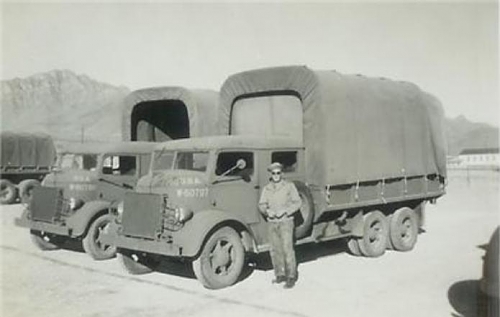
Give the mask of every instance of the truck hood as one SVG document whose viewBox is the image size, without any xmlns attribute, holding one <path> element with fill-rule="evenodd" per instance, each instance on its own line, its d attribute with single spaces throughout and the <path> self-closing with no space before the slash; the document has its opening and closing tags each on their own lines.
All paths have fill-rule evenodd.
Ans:
<svg viewBox="0 0 500 317">
<path fill-rule="evenodd" d="M 171 207 L 177 207 L 181 206 L 196 212 L 204 209 L 209 206 L 209 192 L 208 179 L 206 174 L 202 172 L 182 170 L 176 170 L 174 171 L 166 171 L 142 177 L 138 183 L 136 191 L 140 193 L 145 193 L 158 194 L 166 196 L 168 202 Z"/>
<path fill-rule="evenodd" d="M 171 171 L 167 171 L 157 172 L 152 175 L 150 174 L 146 175 L 139 179 L 136 189 L 137 192 L 148 193 L 157 193 L 161 194 L 170 189 L 175 188 L 188 188 L 207 187 L 207 177 L 205 173 L 196 171 L 180 170 L 173 170 Z"/>
<path fill-rule="evenodd" d="M 97 189 L 98 177 L 97 172 L 93 171 L 71 170 L 63 170 L 50 173 L 44 179 L 42 183 L 43 186 L 63 188 L 64 196 L 66 198 L 74 197 L 82 199 L 86 201 L 93 198 L 96 194 Z"/>
</svg>

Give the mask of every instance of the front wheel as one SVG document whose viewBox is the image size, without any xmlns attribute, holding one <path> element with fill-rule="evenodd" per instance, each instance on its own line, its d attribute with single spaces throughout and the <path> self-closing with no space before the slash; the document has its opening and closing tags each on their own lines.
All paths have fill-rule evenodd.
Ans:
<svg viewBox="0 0 500 317">
<path fill-rule="evenodd" d="M 113 220 L 113 216 L 109 214 L 106 214 L 99 217 L 92 222 L 85 237 L 83 239 L 82 244 L 85 251 L 88 254 L 95 260 L 104 260 L 114 258 L 116 255 L 116 247 L 112 245 L 105 244 L 101 242 L 102 233 L 103 233 L 108 229 L 109 225 Z"/>
<path fill-rule="evenodd" d="M 129 250 L 119 250 L 118 253 L 118 258 L 125 270 L 129 273 L 134 275 L 138 275 L 151 273 L 158 265 L 160 261 L 151 255 L 144 254 L 140 252 L 136 252 Z"/>
<path fill-rule="evenodd" d="M 62 237 L 35 230 L 31 230 L 30 232 L 30 236 L 33 243 L 41 250 L 46 251 L 55 250 L 59 249 L 64 240 L 64 238 Z"/>
<path fill-rule="evenodd" d="M 220 289 L 231 285 L 235 283 L 241 275 L 245 260 L 245 251 L 238 233 L 233 229 L 229 227 L 223 227 L 212 234 L 205 244 L 199 256 L 192 264 L 194 272 L 197 278 L 206 288 L 213 289 Z"/>
</svg>

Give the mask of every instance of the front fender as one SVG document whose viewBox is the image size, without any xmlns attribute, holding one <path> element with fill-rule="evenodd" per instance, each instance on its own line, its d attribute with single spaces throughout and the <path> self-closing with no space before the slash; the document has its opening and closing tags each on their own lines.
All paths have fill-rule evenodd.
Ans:
<svg viewBox="0 0 500 317">
<path fill-rule="evenodd" d="M 246 226 L 244 220 L 237 216 L 218 210 L 204 210 L 206 211 L 197 212 L 192 219 L 187 222 L 182 229 L 176 232 L 174 239 L 176 244 L 183 248 L 182 255 L 188 257 L 193 257 L 197 256 L 205 241 L 212 232 L 221 226 L 227 225 L 239 230 L 245 230 L 251 234 L 250 229 Z M 243 238 L 249 239 L 247 235 Z M 244 243 L 248 243 L 248 241 L 244 241 Z"/>
<path fill-rule="evenodd" d="M 96 200 L 98 201 L 91 201 L 86 203 L 71 216 L 67 220 L 68 227 L 72 228 L 72 236 L 80 236 L 84 234 L 88 226 L 90 221 L 99 213 L 105 213 L 111 207 L 111 203 L 107 201 Z"/>
</svg>

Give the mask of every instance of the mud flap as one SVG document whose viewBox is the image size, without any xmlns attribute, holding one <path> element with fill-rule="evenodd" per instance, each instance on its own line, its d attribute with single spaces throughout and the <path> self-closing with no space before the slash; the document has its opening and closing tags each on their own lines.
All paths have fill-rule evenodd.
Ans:
<svg viewBox="0 0 500 317">
<path fill-rule="evenodd" d="M 362 237 L 364 233 L 364 226 L 363 215 L 362 211 L 359 211 L 351 220 L 351 232 L 352 236 L 358 237 Z"/>
</svg>

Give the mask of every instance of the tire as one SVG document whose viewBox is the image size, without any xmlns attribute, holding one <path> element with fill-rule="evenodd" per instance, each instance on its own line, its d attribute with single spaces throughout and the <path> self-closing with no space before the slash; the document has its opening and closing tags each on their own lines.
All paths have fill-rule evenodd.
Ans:
<svg viewBox="0 0 500 317">
<path fill-rule="evenodd" d="M 379 211 L 373 211 L 364 215 L 363 219 L 364 225 L 363 237 L 358 240 L 359 247 L 361 252 L 364 256 L 371 257 L 378 257 L 384 254 L 387 246 L 387 240 L 389 237 L 388 233 L 389 229 L 387 219 L 385 215 Z"/>
<path fill-rule="evenodd" d="M 10 204 L 14 202 L 17 197 L 17 191 L 15 186 L 10 181 L 5 179 L 1 179 L 0 182 L 0 203 L 3 204 Z"/>
<path fill-rule="evenodd" d="M 45 251 L 57 250 L 64 241 L 64 237 L 59 236 L 42 232 L 35 230 L 31 230 L 30 232 L 30 236 L 32 241 L 40 250 Z"/>
<path fill-rule="evenodd" d="M 392 216 L 390 220 L 390 239 L 391 243 L 395 250 L 402 251 L 409 251 L 413 249 L 417 241 L 419 227 L 418 218 L 416 214 L 412 209 L 405 207 L 397 210 Z"/>
<path fill-rule="evenodd" d="M 294 218 L 295 224 L 295 230 L 294 234 L 296 239 L 302 238 L 310 234 L 314 213 L 314 206 L 312 196 L 309 190 L 305 184 L 301 182 L 294 182 L 295 185 L 302 201 L 302 205 L 300 208 L 299 213 L 296 214 Z"/>
<path fill-rule="evenodd" d="M 81 242 L 86 253 L 91 256 L 95 260 L 104 260 L 114 258 L 116 255 L 116 246 L 102 244 L 100 240 L 101 233 L 105 231 L 107 226 L 113 221 L 113 216 L 109 214 L 105 214 L 100 216 L 91 223 L 87 232 L 87 233 Z"/>
<path fill-rule="evenodd" d="M 125 270 L 129 273 L 133 275 L 140 275 L 150 273 L 158 266 L 159 262 L 154 256 L 145 254 L 141 252 L 137 252 L 130 250 L 119 250 L 117 254 L 118 254 L 118 258 Z"/>
<path fill-rule="evenodd" d="M 245 260 L 245 251 L 238 233 L 233 229 L 229 227 L 223 227 L 212 234 L 204 245 L 199 256 L 192 264 L 194 273 L 197 278 L 206 288 L 213 289 L 220 289 L 234 284 L 241 275 Z"/>
<path fill-rule="evenodd" d="M 351 254 L 355 256 L 361 256 L 362 254 L 359 245 L 358 238 L 352 237 L 348 239 L 347 246 L 350 254 Z"/>
<path fill-rule="evenodd" d="M 32 197 L 32 192 L 34 188 L 41 185 L 39 181 L 37 180 L 32 179 L 22 180 L 21 182 L 18 186 L 19 190 L 19 196 L 22 204 L 23 203 L 28 204 L 30 201 Z"/>
</svg>

